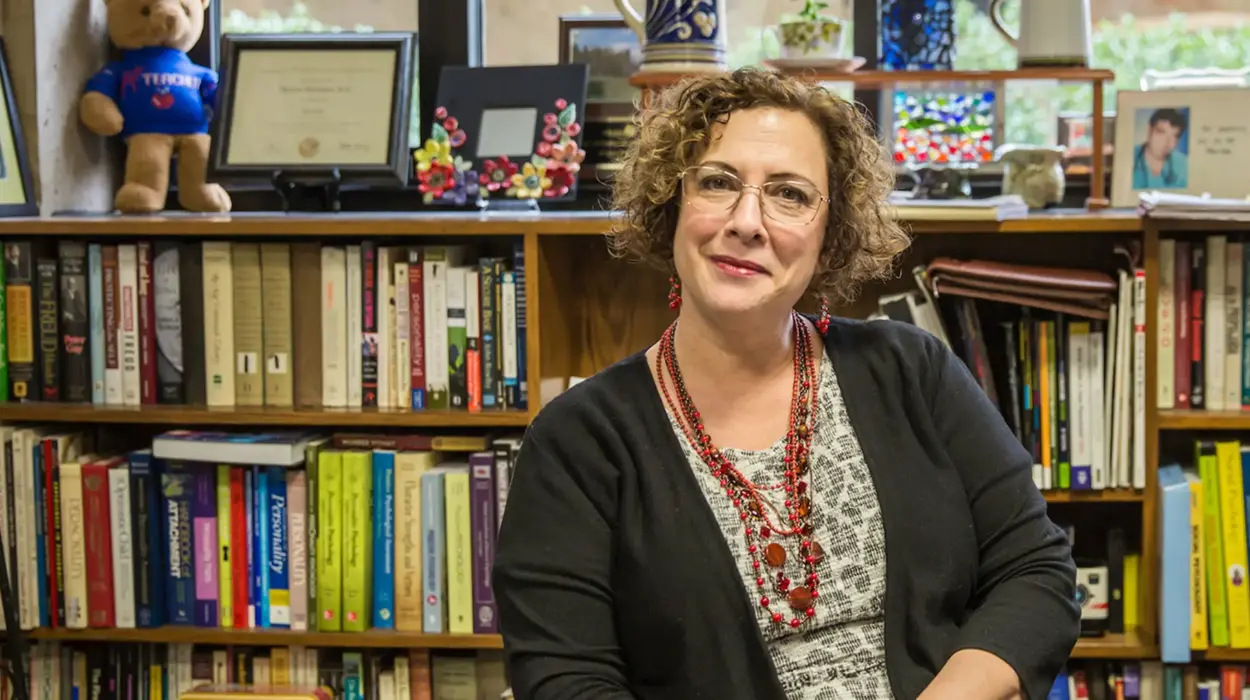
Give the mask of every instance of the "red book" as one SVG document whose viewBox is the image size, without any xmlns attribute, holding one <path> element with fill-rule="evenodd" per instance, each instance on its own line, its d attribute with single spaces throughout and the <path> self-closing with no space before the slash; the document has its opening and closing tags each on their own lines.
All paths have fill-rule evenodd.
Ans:
<svg viewBox="0 0 1250 700">
<path fill-rule="evenodd" d="M 115 626 L 114 596 L 111 551 L 111 526 L 108 471 L 123 460 L 119 456 L 82 465 L 83 519 L 87 584 L 88 626 L 94 628 L 111 628 Z"/>
<path fill-rule="evenodd" d="M 248 577 L 248 551 L 247 522 L 244 492 L 244 480 L 243 467 L 230 467 L 230 530 L 231 536 L 230 549 L 232 608 L 232 626 L 236 629 L 248 629 L 249 582 Z M 219 572 L 219 576 L 225 576 L 228 572 Z"/>
</svg>

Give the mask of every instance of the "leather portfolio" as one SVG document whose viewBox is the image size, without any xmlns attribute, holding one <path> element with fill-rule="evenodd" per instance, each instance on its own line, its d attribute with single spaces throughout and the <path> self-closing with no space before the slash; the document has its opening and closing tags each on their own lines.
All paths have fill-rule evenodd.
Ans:
<svg viewBox="0 0 1250 700">
<path fill-rule="evenodd" d="M 929 263 L 927 270 L 935 295 L 947 294 L 1025 306 L 1107 321 L 1110 307 L 1118 293 L 1115 277 L 1095 270 L 1034 266 L 979 260 L 963 260 L 940 256 Z"/>
</svg>

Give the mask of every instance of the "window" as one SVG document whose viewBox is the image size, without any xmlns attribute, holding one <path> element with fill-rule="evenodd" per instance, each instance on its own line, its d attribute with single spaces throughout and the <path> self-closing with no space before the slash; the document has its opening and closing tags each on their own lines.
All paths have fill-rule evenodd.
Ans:
<svg viewBox="0 0 1250 700">
<path fill-rule="evenodd" d="M 1105 109 L 1114 111 L 1116 89 L 1139 89 L 1140 80 L 1147 69 L 1164 70 L 1179 68 L 1241 68 L 1250 65 L 1250 8 L 1244 0 L 1090 0 L 1093 29 L 1093 66 L 1110 68 L 1116 72 L 1115 85 L 1105 88 Z M 1090 114 L 1093 105 L 1090 86 L 1033 85 L 1017 82 L 1008 84 L 1005 97 L 1004 141 L 1037 144 L 1055 144 L 1059 113 Z M 989 0 L 956 0 L 956 69 L 1015 68 L 1016 52 L 994 27 L 986 13 Z M 1020 0 L 1007 0 L 1003 13 L 1009 24 L 1016 24 Z"/>
<path fill-rule="evenodd" d="M 418 27 L 418 0 L 353 0 L 349 2 L 333 0 L 221 0 L 222 33 L 327 33 L 349 31 L 368 32 L 377 31 L 416 31 Z M 416 146 L 420 141 L 419 85 L 415 54 L 413 58 L 414 76 L 409 132 L 410 143 Z"/>
</svg>

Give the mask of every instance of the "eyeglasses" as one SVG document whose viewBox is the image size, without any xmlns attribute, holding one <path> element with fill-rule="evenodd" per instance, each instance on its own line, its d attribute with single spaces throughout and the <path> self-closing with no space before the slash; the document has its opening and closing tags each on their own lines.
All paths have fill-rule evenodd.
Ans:
<svg viewBox="0 0 1250 700">
<path fill-rule="evenodd" d="M 695 206 L 707 211 L 728 212 L 734 210 L 746 189 L 757 189 L 762 213 L 773 220 L 786 225 L 805 225 L 811 223 L 819 212 L 821 203 L 830 201 L 829 197 L 823 196 L 813 184 L 799 180 L 770 181 L 760 186 L 746 184 L 736 175 L 720 167 L 705 165 L 688 168 L 683 175 L 683 190 L 685 199 Z"/>
</svg>

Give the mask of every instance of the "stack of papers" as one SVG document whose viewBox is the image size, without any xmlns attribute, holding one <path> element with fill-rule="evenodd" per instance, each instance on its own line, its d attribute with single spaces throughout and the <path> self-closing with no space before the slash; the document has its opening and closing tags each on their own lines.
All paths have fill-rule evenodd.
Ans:
<svg viewBox="0 0 1250 700">
<path fill-rule="evenodd" d="M 1168 193 L 1154 191 L 1140 193 L 1138 212 L 1143 216 L 1154 218 L 1222 220 L 1235 221 L 1250 221 L 1250 199 L 1214 198 L 1208 196 Z"/>
<path fill-rule="evenodd" d="M 944 220 L 959 221 L 980 220 L 999 221 L 1026 218 L 1029 213 L 1028 207 L 1020 195 L 1005 195 L 981 199 L 962 198 L 958 199 L 911 199 L 910 194 L 906 192 L 896 192 L 887 200 L 887 206 L 895 218 L 905 220 L 940 221 Z"/>
</svg>

